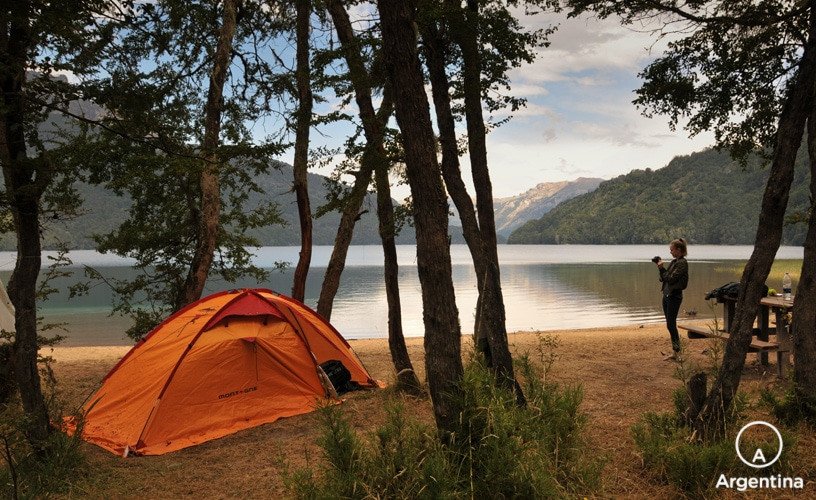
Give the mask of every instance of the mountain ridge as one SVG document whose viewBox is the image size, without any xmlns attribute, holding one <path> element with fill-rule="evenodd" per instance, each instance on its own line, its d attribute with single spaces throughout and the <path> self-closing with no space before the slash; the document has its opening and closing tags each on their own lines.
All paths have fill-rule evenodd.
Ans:
<svg viewBox="0 0 816 500">
<path fill-rule="evenodd" d="M 528 222 L 511 233 L 507 243 L 516 244 L 650 244 L 667 242 L 682 236 L 691 243 L 728 245 L 737 244 L 753 244 L 763 192 L 769 175 L 760 158 L 751 158 L 744 170 L 724 152 L 708 149 L 703 151 L 677 157 L 660 169 L 638 169 L 604 182 L 594 191 L 574 198 L 561 204 L 540 218 Z M 805 149 L 800 147 L 787 214 L 806 212 L 809 206 L 809 172 Z M 805 224 L 786 225 L 783 234 L 783 244 L 799 245 L 804 241 Z"/>
</svg>

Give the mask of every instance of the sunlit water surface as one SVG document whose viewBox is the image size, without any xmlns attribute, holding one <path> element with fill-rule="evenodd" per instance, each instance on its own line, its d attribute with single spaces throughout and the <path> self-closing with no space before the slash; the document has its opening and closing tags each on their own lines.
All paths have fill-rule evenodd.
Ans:
<svg viewBox="0 0 816 500">
<path fill-rule="evenodd" d="M 667 245 L 594 246 L 586 245 L 503 245 L 498 248 L 508 331 L 569 329 L 640 324 L 661 321 L 660 288 L 655 267 L 649 260 L 657 254 L 669 259 Z M 134 275 L 127 260 L 86 251 L 74 251 L 71 256 L 76 277 L 56 279 L 55 286 L 62 291 L 41 305 L 45 321 L 65 323 L 69 334 L 63 345 L 120 345 L 132 343 L 123 333 L 130 324 L 126 318 L 110 315 L 112 299 L 109 289 L 102 285 L 94 287 L 88 296 L 68 300 L 67 287 L 81 277 L 83 265 L 94 266 L 109 277 L 126 278 Z M 381 249 L 377 246 L 352 246 L 332 312 L 332 322 L 346 338 L 375 338 L 387 336 L 387 309 L 383 278 Z M 712 311 L 703 297 L 706 292 L 722 284 L 740 279 L 735 270 L 751 255 L 751 246 L 692 246 L 689 255 L 690 281 L 683 303 L 683 309 L 697 311 L 697 318 L 712 317 Z M 403 324 L 406 336 L 421 336 L 423 332 L 420 282 L 417 275 L 415 246 L 398 246 Z M 477 294 L 476 277 L 466 245 L 453 245 L 451 249 L 456 297 L 463 333 L 472 331 Z M 229 288 L 258 286 L 289 294 L 291 290 L 293 266 L 282 272 L 273 272 L 269 281 L 264 283 L 246 282 L 230 284 L 213 280 L 208 284 L 207 293 Z M 307 286 L 306 303 L 315 308 L 331 247 L 315 247 Z M 256 264 L 271 268 L 275 262 L 296 262 L 299 247 L 264 247 L 256 250 Z M 0 252 L 0 276 L 6 283 L 14 263 L 14 253 Z M 776 258 L 802 259 L 802 247 L 782 247 Z"/>
</svg>

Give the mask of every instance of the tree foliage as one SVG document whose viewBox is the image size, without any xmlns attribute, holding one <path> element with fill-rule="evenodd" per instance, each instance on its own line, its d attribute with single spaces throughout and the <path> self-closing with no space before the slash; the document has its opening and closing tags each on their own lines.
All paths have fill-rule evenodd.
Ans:
<svg viewBox="0 0 816 500">
<path fill-rule="evenodd" d="M 136 339 L 185 302 L 184 285 L 200 236 L 197 232 L 202 208 L 200 178 L 210 159 L 202 159 L 208 82 L 220 27 L 220 3 L 165 1 L 135 5 L 129 12 L 127 25 L 117 33 L 116 43 L 101 61 L 99 72 L 84 82 L 83 97 L 101 106 L 105 113 L 85 127 L 83 139 L 74 143 L 74 163 L 88 180 L 132 200 L 127 217 L 115 231 L 95 237 L 99 251 L 134 258 L 140 275 L 132 281 L 108 282 L 117 296 L 113 311 L 133 316 L 136 324 L 127 332 Z M 265 272 L 252 265 L 248 248 L 259 243 L 245 231 L 279 222 L 278 210 L 273 201 L 246 208 L 249 193 L 261 191 L 254 178 L 270 168 L 273 155 L 281 151 L 280 143 L 269 140 L 258 145 L 249 124 L 272 112 L 284 76 L 278 73 L 270 53 L 276 35 L 284 28 L 259 2 L 243 1 L 239 7 L 228 78 L 222 101 L 221 133 L 215 150 L 222 203 L 216 242 L 214 273 L 229 283 L 244 275 L 262 280 Z M 90 271 L 91 277 L 101 279 L 100 274 Z"/>
</svg>

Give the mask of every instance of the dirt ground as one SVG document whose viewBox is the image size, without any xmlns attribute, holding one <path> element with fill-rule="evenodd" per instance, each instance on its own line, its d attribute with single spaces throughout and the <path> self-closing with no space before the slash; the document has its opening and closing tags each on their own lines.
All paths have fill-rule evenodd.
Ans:
<svg viewBox="0 0 816 500">
<path fill-rule="evenodd" d="M 675 376 L 676 364 L 664 361 L 661 352 L 670 348 L 668 335 L 660 324 L 630 327 L 548 332 L 559 339 L 558 358 L 550 374 L 561 383 L 582 384 L 585 393 L 582 407 L 589 417 L 588 430 L 591 448 L 606 457 L 602 496 L 652 498 L 676 497 L 679 492 L 648 477 L 631 437 L 630 428 L 645 411 L 670 411 L 672 391 L 681 384 Z M 90 444 L 84 445 L 92 466 L 92 475 L 72 496 L 162 498 L 188 496 L 215 498 L 237 497 L 276 498 L 285 496 L 281 475 L 285 462 L 295 468 L 317 464 L 322 457 L 315 443 L 318 433 L 316 415 L 309 414 L 288 418 L 167 455 L 123 459 Z M 95 389 L 104 375 L 128 349 L 123 347 L 66 347 L 49 350 L 63 395 L 70 405 L 77 406 Z M 373 429 L 384 420 L 383 403 L 386 391 L 365 391 L 351 394 L 342 407 L 358 430 Z M 352 346 L 374 377 L 387 382 L 395 380 L 386 339 L 351 341 Z M 761 367 L 754 354 L 750 354 L 741 387 L 756 403 L 759 389 L 778 384 L 773 358 L 770 367 Z M 816 464 L 816 439 L 812 433 L 801 432 L 795 458 L 797 463 Z M 515 353 L 533 352 L 540 338 L 533 332 L 520 332 L 509 336 Z M 407 340 L 410 355 L 421 379 L 424 375 L 422 338 Z M 711 340 L 690 340 L 687 350 L 689 361 L 705 365 L 708 359 L 701 353 Z M 411 399 L 408 403 L 417 417 L 429 423 L 433 421 L 429 400 Z M 814 464 L 795 473 L 806 478 L 805 496 L 816 497 Z M 748 414 L 755 419 L 770 419 L 764 406 L 752 404 Z M 466 340 L 464 350 L 471 348 Z"/>
</svg>

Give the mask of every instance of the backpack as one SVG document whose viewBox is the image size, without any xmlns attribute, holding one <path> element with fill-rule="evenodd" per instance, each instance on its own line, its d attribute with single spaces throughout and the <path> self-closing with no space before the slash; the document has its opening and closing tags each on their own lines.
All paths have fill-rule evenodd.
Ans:
<svg viewBox="0 0 816 500">
<path fill-rule="evenodd" d="M 740 291 L 740 283 L 736 282 L 730 282 L 710 291 L 705 295 L 705 299 L 708 300 L 714 298 L 718 300 L 723 299 L 735 300 L 738 298 Z M 764 285 L 764 291 L 763 296 L 767 296 L 768 289 L 767 285 Z"/>
<path fill-rule="evenodd" d="M 350 371 L 338 360 L 330 360 L 320 364 L 320 366 L 326 374 L 334 387 L 336 392 L 339 394 L 353 390 L 356 388 L 356 384 L 352 383 Z"/>
</svg>

